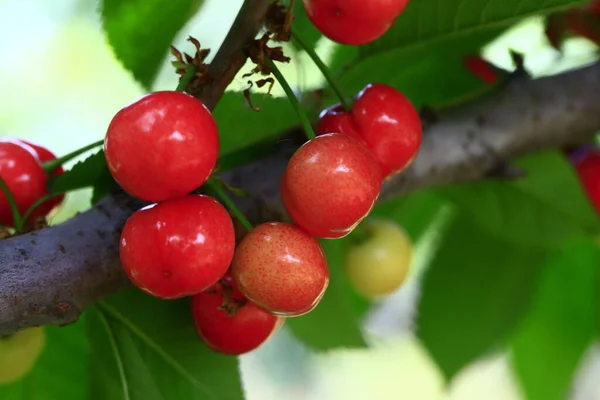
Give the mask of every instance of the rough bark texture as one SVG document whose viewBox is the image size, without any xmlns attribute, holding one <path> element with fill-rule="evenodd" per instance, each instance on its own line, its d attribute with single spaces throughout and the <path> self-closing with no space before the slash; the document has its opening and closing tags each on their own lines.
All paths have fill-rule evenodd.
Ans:
<svg viewBox="0 0 600 400">
<path fill-rule="evenodd" d="M 423 145 L 417 158 L 408 170 L 386 183 L 380 199 L 387 199 L 419 189 L 456 182 L 475 180 L 486 176 L 490 171 L 515 157 L 542 149 L 583 142 L 589 139 L 600 127 L 600 63 L 579 70 L 539 80 L 517 79 L 502 91 L 472 104 L 449 111 L 439 116 L 438 121 L 425 130 Z M 109 196 L 90 210 L 62 224 L 29 234 L 0 241 L 0 335 L 37 325 L 60 325 L 75 321 L 83 310 L 104 296 L 129 285 L 119 263 L 118 246 L 120 231 L 126 219 L 141 204 L 121 193 Z M 297 144 L 290 140 L 270 157 L 222 174 L 230 183 L 247 191 L 253 197 L 236 199 L 237 203 L 253 222 L 288 219 L 279 196 L 279 182 L 289 157 Z M 244 62 L 244 45 L 258 33 L 269 0 L 246 0 L 233 29 L 215 59 L 211 70 L 212 82 L 196 95 L 213 107 Z"/>
</svg>

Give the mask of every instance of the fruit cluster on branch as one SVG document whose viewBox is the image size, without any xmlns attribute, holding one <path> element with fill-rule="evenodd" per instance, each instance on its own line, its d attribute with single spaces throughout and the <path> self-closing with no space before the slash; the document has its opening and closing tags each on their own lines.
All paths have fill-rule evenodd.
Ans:
<svg viewBox="0 0 600 400">
<path fill-rule="evenodd" d="M 243 166 L 220 176 L 251 194 L 249 198 L 236 199 L 235 204 L 254 223 L 286 219 L 284 204 L 296 223 L 315 235 L 326 237 L 332 233 L 350 230 L 369 211 L 359 206 L 348 222 L 341 226 L 323 225 L 324 218 L 313 219 L 317 212 L 306 213 L 306 206 L 312 204 L 299 198 L 303 192 L 293 186 L 306 178 L 294 175 L 294 164 L 307 164 L 320 143 L 333 141 L 340 146 L 349 141 L 356 154 L 350 159 L 362 167 L 366 165 L 361 159 L 376 160 L 387 173 L 380 173 L 379 180 L 414 161 L 402 174 L 390 177 L 383 186 L 382 199 L 420 188 L 482 178 L 514 157 L 543 148 L 553 148 L 587 141 L 600 127 L 600 94 L 596 89 L 600 83 L 600 64 L 590 67 L 535 81 L 522 78 L 513 80 L 504 90 L 481 101 L 439 115 L 437 121 L 425 128 L 418 157 L 408 151 L 404 157 L 386 157 L 385 147 L 377 148 L 382 138 L 376 136 L 387 128 L 385 124 L 375 131 L 364 125 L 361 116 L 369 112 L 369 102 L 361 105 L 361 97 L 368 97 L 371 87 L 359 94 L 352 110 L 331 109 L 326 112 L 321 121 L 327 121 L 344 135 L 335 135 L 319 130 L 320 136 L 301 148 L 291 159 L 289 149 L 284 149 L 252 165 Z M 63 324 L 75 320 L 81 311 L 101 297 L 128 284 L 119 261 L 121 227 L 140 203 L 120 193 L 108 197 L 90 210 L 61 225 L 22 235 L 0 242 L 0 334 L 42 324 Z M 202 322 L 207 318 L 222 318 L 204 314 L 199 305 L 220 302 L 229 313 L 249 297 L 259 306 L 271 310 L 275 318 L 268 317 L 260 327 L 270 333 L 280 325 L 279 315 L 289 315 L 291 307 L 296 314 L 309 310 L 321 292 L 308 293 L 304 302 L 300 295 L 298 304 L 286 304 L 267 282 L 256 282 L 257 272 L 246 275 L 239 271 L 234 281 L 227 275 L 194 302 L 193 312 L 199 331 L 207 343 L 223 350 L 223 343 L 213 343 L 214 337 L 223 338 L 222 334 L 207 331 Z M 270 1 L 249 0 L 245 2 L 233 28 L 210 69 L 215 75 L 200 92 L 200 99 L 211 108 L 234 75 L 245 46 L 255 38 Z M 286 231 L 288 224 L 262 224 L 244 237 L 233 260 L 232 270 L 247 272 L 247 265 L 257 265 L 254 258 L 264 256 L 243 248 L 251 242 L 265 246 L 266 238 L 295 236 L 294 242 L 313 242 L 312 238 L 299 230 Z M 174 204 L 166 202 L 139 212 L 148 214 Z M 172 195 L 162 198 L 137 194 L 148 201 L 170 200 Z M 409 111 L 398 111 L 404 119 L 419 120 Z M 280 244 L 288 241 L 272 240 L 269 249 L 276 252 Z M 372 203 L 379 193 L 380 181 L 370 198 Z M 192 195 L 180 200 L 207 199 L 199 195 Z M 279 184 L 284 176 L 283 198 L 279 194 Z M 239 310 L 257 314 L 247 304 Z M 371 96 L 385 96 L 385 87 Z M 298 256 L 311 257 L 312 252 L 304 250 Z M 370 176 L 367 166 L 360 179 Z M 397 97 L 396 101 L 402 110 L 403 99 Z M 130 278 L 135 281 L 135 271 L 129 270 Z M 139 187 L 134 175 L 131 187 Z M 189 184 L 191 190 L 202 181 Z M 42 272 L 38 267 L 40 262 L 46 266 Z M 161 170 L 151 176 L 159 179 Z M 297 171 L 307 171 L 306 165 Z M 279 262 L 271 257 L 269 262 Z"/>
</svg>

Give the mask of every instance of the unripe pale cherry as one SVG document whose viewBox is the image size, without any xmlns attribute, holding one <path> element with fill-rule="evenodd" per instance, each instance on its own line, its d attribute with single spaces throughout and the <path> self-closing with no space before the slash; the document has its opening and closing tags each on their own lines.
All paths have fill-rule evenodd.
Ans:
<svg viewBox="0 0 600 400">
<path fill-rule="evenodd" d="M 285 318 L 273 315 L 249 301 L 240 293 L 230 275 L 226 275 L 219 283 L 202 293 L 195 295 L 192 299 L 192 313 L 196 329 L 198 334 L 208 347 L 217 352 L 230 355 L 239 355 L 255 350 L 270 338 L 284 323 Z"/>
<path fill-rule="evenodd" d="M 203 184 L 213 171 L 218 154 L 218 131 L 216 123 L 210 112 L 201 101 L 187 94 L 174 91 L 162 91 L 148 94 L 117 112 L 107 130 L 104 149 L 108 167 L 113 177 L 125 191 L 138 198 L 149 201 L 157 202 L 184 196 Z"/>
<path fill-rule="evenodd" d="M 231 273 L 241 293 L 251 301 L 275 315 L 290 317 L 307 313 L 315 308 L 324 294 L 329 282 L 329 274 L 325 255 L 319 242 L 299 227 L 291 224 L 272 222 L 257 226 L 245 236 L 237 247 L 231 268 Z"/>
<path fill-rule="evenodd" d="M 377 162 L 366 148 L 353 138 L 343 134 L 326 134 L 309 141 L 299 148 L 289 161 L 281 183 L 281 193 L 284 204 L 293 221 L 312 235 L 330 239 L 343 237 L 350 233 L 354 228 L 370 211 L 378 198 L 382 183 L 382 176 Z"/>
<path fill-rule="evenodd" d="M 0 139 L 0 176 L 6 184 L 14 198 L 21 216 L 39 199 L 47 194 L 47 177 L 41 166 L 40 161 L 33 149 L 18 140 L 12 139 Z M 15 226 L 9 203 L 3 191 L 0 190 L 0 224 L 9 227 Z"/>
<path fill-rule="evenodd" d="M 226 272 L 232 260 L 235 247 L 235 235 L 232 220 L 223 206 L 211 197 L 202 195 L 191 195 L 142 208 L 132 215 L 124 226 L 120 243 L 120 257 L 124 270 L 133 283 L 144 291 L 156 297 L 166 299 L 174 299 L 197 294 L 213 286 Z"/>
<path fill-rule="evenodd" d="M 304 7 L 309 18 L 316 28 L 325 36 L 338 43 L 349 45 L 364 45 L 377 39 L 381 36 L 391 27 L 395 20 L 405 8 L 409 0 L 303 0 Z"/>
<path fill-rule="evenodd" d="M 317 128 L 317 135 L 332 133 L 342 133 L 360 140 L 373 154 L 378 161 L 384 178 L 391 176 L 400 172 L 410 164 L 418 152 L 422 141 L 422 127 L 419 114 L 408 98 L 391 86 L 378 83 L 368 85 L 358 94 L 355 102 L 350 112 L 344 111 L 341 105 L 336 105 L 326 109 L 321 113 Z"/>
</svg>

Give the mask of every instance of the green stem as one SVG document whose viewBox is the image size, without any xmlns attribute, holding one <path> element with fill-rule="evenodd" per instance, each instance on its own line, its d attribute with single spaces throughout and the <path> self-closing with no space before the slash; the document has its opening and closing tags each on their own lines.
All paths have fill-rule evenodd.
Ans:
<svg viewBox="0 0 600 400">
<path fill-rule="evenodd" d="M 207 180 L 206 184 L 220 199 L 230 211 L 240 222 L 249 233 L 253 228 L 252 224 L 248 220 L 245 216 L 237 207 L 231 198 L 226 192 L 223 188 L 215 179 L 211 177 Z"/>
<path fill-rule="evenodd" d="M 176 86 L 176 91 L 183 92 L 185 92 L 186 87 L 195 75 L 195 74 L 197 70 L 195 65 L 189 64 L 186 69 L 186 71 L 182 77 L 181 77 L 177 87 Z"/>
<path fill-rule="evenodd" d="M 292 29 L 292 36 L 304 50 L 318 68 L 332 89 L 340 99 L 341 103 L 346 111 L 350 111 L 352 107 L 352 101 L 342 90 L 340 85 L 333 76 L 330 70 L 321 59 L 313 48 L 307 44 L 299 33 L 294 29 Z"/>
<path fill-rule="evenodd" d="M 49 174 L 57 168 L 63 164 L 96 147 L 103 145 L 105 139 L 103 139 L 96 142 L 92 143 L 74 151 L 54 160 L 47 162 L 43 164 L 43 168 L 46 173 Z"/>
<path fill-rule="evenodd" d="M 27 220 L 35 209 L 43 203 L 48 200 L 52 199 L 52 198 L 60 195 L 62 193 L 57 193 L 59 194 L 52 194 L 46 195 L 42 197 L 32 204 L 22 217 L 23 221 L 27 221 Z"/>
<path fill-rule="evenodd" d="M 23 220 L 21 216 L 15 199 L 9 188 L 4 180 L 0 176 L 0 188 L 4 193 L 7 200 L 9 204 L 13 218 L 15 228 L 18 232 L 22 230 Z"/>
<path fill-rule="evenodd" d="M 272 70 L 273 75 L 274 75 L 282 87 L 297 114 L 302 125 L 309 140 L 314 139 L 316 136 L 309 119 L 302 107 L 295 94 L 291 88 L 283 75 L 272 60 L 266 58 L 267 61 Z"/>
</svg>

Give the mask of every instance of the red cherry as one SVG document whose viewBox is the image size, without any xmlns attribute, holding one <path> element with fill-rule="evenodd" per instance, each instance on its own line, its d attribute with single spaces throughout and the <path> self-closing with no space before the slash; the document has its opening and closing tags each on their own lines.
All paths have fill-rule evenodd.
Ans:
<svg viewBox="0 0 600 400">
<path fill-rule="evenodd" d="M 380 193 L 382 182 L 382 176 L 376 161 L 366 148 L 353 138 L 340 134 L 326 134 L 309 141 L 299 148 L 289 161 L 281 183 L 281 193 L 284 204 L 293 221 L 312 235 L 325 238 L 338 238 L 348 235 L 371 210 Z"/>
<path fill-rule="evenodd" d="M 584 189 L 590 201 L 600 216 L 600 152 L 596 151 L 589 151 L 583 154 L 578 154 L 577 157 L 573 157 L 573 161 Z"/>
<path fill-rule="evenodd" d="M 55 160 L 57 158 L 54 153 L 43 147 L 27 141 L 22 140 L 22 142 L 29 146 L 34 150 L 42 164 L 46 162 Z M 36 212 L 40 212 L 43 214 L 49 213 L 52 209 L 57 207 L 61 205 L 65 198 L 65 194 L 61 194 L 56 196 L 44 203 L 38 207 L 41 211 L 36 208 Z M 60 166 L 54 170 L 51 175 L 52 177 L 56 177 L 64 173 L 64 169 Z"/>
<path fill-rule="evenodd" d="M 21 216 L 39 199 L 44 196 L 47 192 L 46 184 L 47 178 L 33 149 L 17 140 L 9 139 L 0 139 L 0 177 L 4 180 L 15 200 Z M 4 192 L 0 190 L 0 224 L 9 227 L 14 227 L 14 222 L 9 204 Z"/>
<path fill-rule="evenodd" d="M 340 133 L 354 137 L 360 136 L 362 142 L 373 154 L 378 161 L 382 170 L 382 176 L 386 178 L 401 171 L 409 165 L 416 155 L 421 144 L 422 138 L 422 128 L 419 115 L 410 101 L 404 95 L 394 88 L 383 84 L 370 84 L 359 93 L 350 113 L 345 111 L 338 105 L 324 110 L 321 114 L 317 129 L 317 134 Z"/>
<path fill-rule="evenodd" d="M 108 128 L 105 141 L 105 155 L 110 172 L 124 190 L 141 199 L 156 202 L 184 196 L 203 184 L 214 169 L 218 153 L 218 131 L 217 126 L 210 112 L 203 103 L 188 94 L 172 91 L 164 91 L 149 94 L 122 109 L 115 115 Z"/>
<path fill-rule="evenodd" d="M 226 272 L 233 257 L 235 246 L 235 235 L 232 221 L 228 213 L 222 205 L 212 198 L 204 195 L 192 195 L 148 206 L 134 213 L 125 224 L 120 240 L 120 257 L 125 272 L 136 286 L 155 297 L 167 299 L 174 299 L 197 294 L 214 285 Z"/>
<path fill-rule="evenodd" d="M 329 275 L 325 255 L 319 242 L 300 228 L 291 224 L 272 222 L 257 226 L 243 238 L 236 250 L 231 268 L 232 274 L 241 293 L 251 301 L 275 315 L 291 317 L 304 314 L 315 308 L 324 294 L 329 282 Z"/>
<path fill-rule="evenodd" d="M 483 82 L 487 84 L 493 84 L 497 82 L 499 78 L 499 73 L 495 70 L 493 65 L 481 57 L 476 55 L 470 55 L 463 58 L 463 62 L 467 70 Z"/>
<path fill-rule="evenodd" d="M 321 33 L 336 42 L 349 45 L 362 45 L 373 41 L 380 37 L 391 27 L 395 20 L 408 4 L 408 0 L 303 0 L 303 4 L 310 20 Z"/>
<path fill-rule="evenodd" d="M 282 325 L 285 319 L 268 313 L 243 297 L 235 285 L 233 279 L 227 274 L 221 283 L 217 283 L 213 288 L 192 297 L 192 314 L 197 332 L 208 347 L 218 352 L 231 355 L 237 355 L 247 353 L 257 348 L 269 339 Z"/>
</svg>

